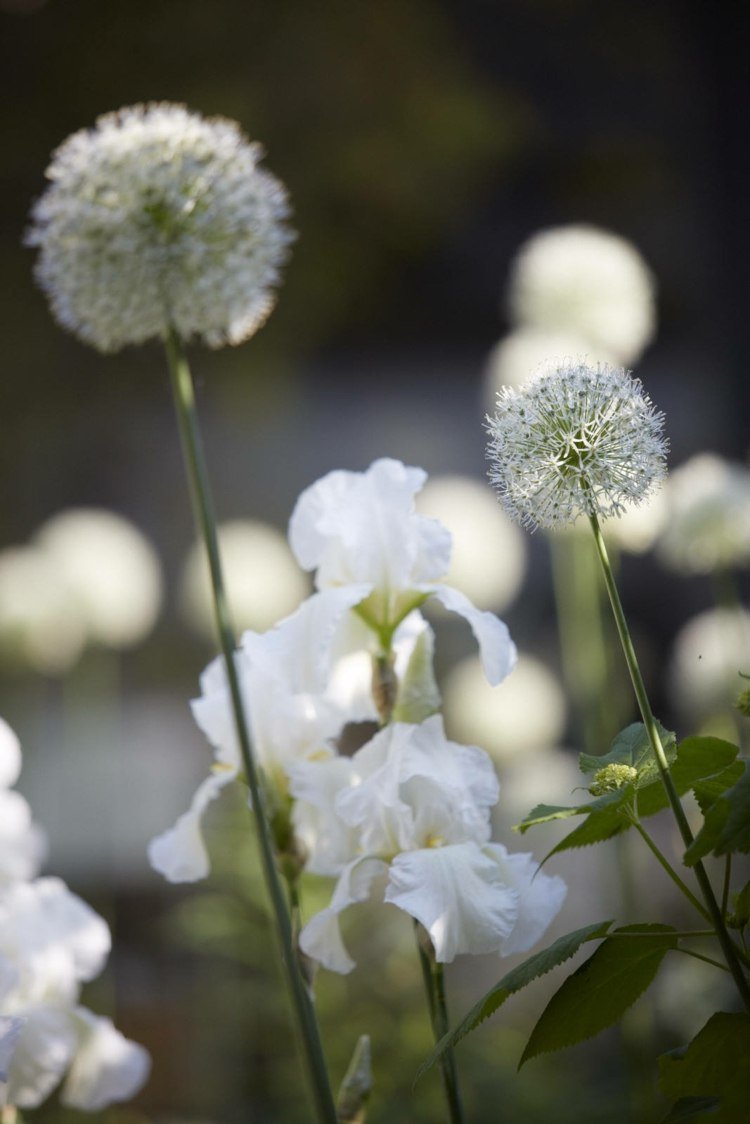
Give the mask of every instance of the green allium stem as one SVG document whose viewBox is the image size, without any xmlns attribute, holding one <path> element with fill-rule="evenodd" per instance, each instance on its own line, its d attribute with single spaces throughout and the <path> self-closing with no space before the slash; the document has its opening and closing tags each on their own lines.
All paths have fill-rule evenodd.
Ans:
<svg viewBox="0 0 750 1124">
<path fill-rule="evenodd" d="M 686 849 L 693 843 L 694 838 L 669 770 L 669 766 L 660 738 L 639 666 L 596 513 L 589 518 L 618 632 L 638 704 L 666 794 Z M 700 861 L 695 864 L 694 870 L 705 904 L 708 916 L 715 929 L 725 959 L 746 1009 L 750 1012 L 750 985 L 744 973 L 704 866 Z M 701 910 L 702 915 L 706 916 L 706 911 Z"/>
<path fill-rule="evenodd" d="M 285 900 L 267 813 L 261 777 L 253 752 L 235 663 L 236 641 L 231 623 L 221 566 L 212 500 L 195 404 L 193 383 L 181 339 L 171 330 L 165 342 L 184 459 L 196 524 L 204 542 L 208 557 L 218 638 L 224 659 L 236 729 L 244 768 L 250 791 L 262 867 L 279 937 L 281 956 L 302 1041 L 314 1097 L 317 1116 L 321 1124 L 336 1124 L 336 1113 L 315 1013 L 310 995 L 299 970 L 290 918 Z"/>
</svg>

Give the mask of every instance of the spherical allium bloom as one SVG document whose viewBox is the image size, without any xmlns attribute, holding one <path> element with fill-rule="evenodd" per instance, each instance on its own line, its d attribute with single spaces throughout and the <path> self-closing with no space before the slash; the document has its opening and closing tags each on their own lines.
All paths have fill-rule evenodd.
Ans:
<svg viewBox="0 0 750 1124">
<path fill-rule="evenodd" d="M 672 569 L 688 574 L 709 573 L 715 570 L 748 565 L 750 561 L 750 471 L 744 464 L 728 462 L 715 454 L 705 453 L 693 457 L 671 473 L 665 493 L 667 516 L 657 549 L 661 560 Z"/>
<path fill-rule="evenodd" d="M 528 529 L 561 527 L 573 523 L 581 513 L 606 518 L 622 512 L 627 504 L 644 501 L 665 475 L 668 443 L 662 434 L 664 415 L 655 409 L 639 382 L 622 369 L 599 365 L 595 369 L 581 362 L 564 361 L 551 373 L 543 374 L 519 390 L 504 388 L 498 395 L 495 416 L 487 416 L 489 475 L 507 512 Z"/>
<path fill-rule="evenodd" d="M 696 720 L 717 715 L 732 708 L 737 696 L 746 684 L 739 673 L 750 674 L 750 612 L 739 607 L 707 610 L 691 618 L 680 630 L 675 640 L 669 668 L 670 691 L 675 704 Z"/>
<path fill-rule="evenodd" d="M 620 363 L 633 363 L 653 337 L 655 328 L 654 280 L 652 274 L 635 248 L 623 238 L 592 226 L 570 225 L 545 230 L 532 237 L 521 249 L 512 268 L 508 298 L 512 317 L 519 326 L 578 336 L 593 350 L 612 356 Z"/>
<path fill-rule="evenodd" d="M 36 533 L 35 542 L 49 557 L 67 585 L 71 604 L 78 611 L 88 642 L 114 649 L 128 648 L 143 640 L 153 627 L 161 606 L 162 589 L 161 568 L 156 551 L 139 529 L 122 517 L 105 509 L 82 508 L 63 511 L 49 519 Z"/>
<path fill-rule="evenodd" d="M 589 341 L 571 332 L 551 331 L 523 327 L 512 331 L 498 341 L 487 357 L 485 368 L 485 399 L 490 409 L 494 404 L 497 393 L 506 385 L 518 388 L 540 374 L 549 373 L 559 362 L 559 357 L 577 357 L 585 355 L 590 345 Z M 595 354 L 599 362 L 614 362 L 614 357 L 598 346 Z"/>
<path fill-rule="evenodd" d="M 27 243 L 40 249 L 35 273 L 60 324 L 101 351 L 110 352 L 154 338 L 165 338 L 171 327 L 184 339 L 198 337 L 211 347 L 240 343 L 258 329 L 274 306 L 273 292 L 292 236 L 284 222 L 289 212 L 285 188 L 275 177 L 258 167 L 263 150 L 246 139 L 236 123 L 219 118 L 206 119 L 179 105 L 160 103 L 127 107 L 99 118 L 94 128 L 77 131 L 58 148 L 46 173 L 51 183 L 34 207 Z"/>
<path fill-rule="evenodd" d="M 62 675 L 76 663 L 84 649 L 86 637 L 83 621 L 70 587 L 52 558 L 43 550 L 34 546 L 13 546 L 0 551 L 0 656 L 9 662 L 46 675 Z"/>
<path fill-rule="evenodd" d="M 309 592 L 309 582 L 298 566 L 282 533 L 271 525 L 254 520 L 234 520 L 218 527 L 217 532 L 228 600 L 235 628 L 240 632 L 250 629 L 261 631 L 269 628 L 296 609 Z M 207 559 L 204 543 L 196 543 L 191 548 L 184 563 L 180 585 L 180 600 L 183 616 L 201 634 L 213 639 L 215 632 L 215 617 Z"/>
</svg>

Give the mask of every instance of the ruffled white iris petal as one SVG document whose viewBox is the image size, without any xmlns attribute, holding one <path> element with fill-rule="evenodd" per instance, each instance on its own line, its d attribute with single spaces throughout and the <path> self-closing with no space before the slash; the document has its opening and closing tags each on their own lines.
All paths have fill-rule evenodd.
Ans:
<svg viewBox="0 0 750 1124">
<path fill-rule="evenodd" d="M 367 899 L 376 878 L 387 871 L 387 864 L 377 858 L 366 857 L 356 859 L 343 870 L 335 889 L 329 906 L 314 916 L 301 931 L 299 943 L 302 951 L 328 969 L 346 975 L 355 967 L 355 963 L 344 946 L 339 925 L 339 915 L 349 906 Z"/>
<path fill-rule="evenodd" d="M 308 855 L 305 868 L 313 874 L 336 876 L 357 852 L 358 832 L 336 814 L 335 806 L 338 795 L 355 780 L 351 758 L 334 757 L 322 761 L 300 761 L 290 765 L 290 791 L 295 800 L 292 814 L 296 838 L 303 846 Z"/>
<path fill-rule="evenodd" d="M 548 875 L 542 871 L 531 853 L 509 853 L 502 844 L 488 844 L 483 849 L 484 854 L 495 861 L 502 879 L 519 893 L 519 910 L 517 919 L 512 931 L 499 947 L 503 956 L 526 951 L 537 943 L 561 908 L 567 893 L 567 886 L 560 877 Z"/>
<path fill-rule="evenodd" d="M 0 1104 L 4 1103 L 2 1097 L 2 1084 L 7 1082 L 9 1069 L 21 1031 L 25 1021 L 22 1017 L 10 1016 L 0 1016 Z"/>
<path fill-rule="evenodd" d="M 15 964 L 19 974 L 19 986 L 27 1003 L 42 1001 L 70 1002 L 75 999 L 80 983 L 94 978 L 102 970 L 112 944 L 107 924 L 86 903 L 70 892 L 65 884 L 58 878 L 41 878 L 32 883 L 18 883 L 4 888 L 0 893 L 0 952 Z"/>
<path fill-rule="evenodd" d="M 331 472 L 306 489 L 298 499 L 289 524 L 290 545 L 303 569 L 317 569 L 316 583 L 319 588 L 366 581 L 379 591 L 402 591 L 442 577 L 448 570 L 451 540 L 449 532 L 437 522 L 414 512 L 414 497 L 427 479 L 423 470 L 405 466 L 397 460 L 385 458 L 375 461 L 365 473 L 338 470 Z"/>
<path fill-rule="evenodd" d="M 20 744 L 16 734 L 4 719 L 0 718 L 0 788 L 8 788 L 15 784 L 20 774 L 22 759 Z"/>
<path fill-rule="evenodd" d="M 27 802 L 18 792 L 0 790 L 0 884 L 15 881 L 28 881 L 36 876 L 46 855 L 47 844 L 44 832 L 32 822 L 30 807 Z"/>
<path fill-rule="evenodd" d="M 152 840 L 147 848 L 150 865 L 172 883 L 191 882 L 207 877 L 210 869 L 210 863 L 202 835 L 202 819 L 209 805 L 227 784 L 236 779 L 236 771 L 225 769 L 211 774 L 203 781 L 195 793 L 188 810 L 180 816 L 175 825 Z"/>
<path fill-rule="evenodd" d="M 70 1064 L 77 1045 L 76 1033 L 68 1009 L 49 1006 L 42 1006 L 25 1012 L 24 1022 L 17 1039 L 9 1067 L 5 1098 L 6 1103 L 22 1109 L 30 1109 L 39 1106 L 55 1088 Z"/>
<path fill-rule="evenodd" d="M 385 899 L 418 920 L 430 934 L 438 962 L 450 962 L 460 953 L 480 954 L 498 950 L 511 933 L 519 915 L 519 892 L 505 882 L 498 864 L 474 842 L 401 853 L 392 861 Z"/>
<path fill-rule="evenodd" d="M 517 658 L 517 651 L 505 623 L 489 611 L 477 609 L 464 594 L 448 586 L 438 585 L 431 588 L 431 594 L 447 609 L 463 617 L 469 625 L 478 644 L 481 661 L 486 676 L 490 684 L 495 686 L 502 682 L 514 668 Z"/>
<path fill-rule="evenodd" d="M 115 1028 L 110 1019 L 96 1016 L 84 1008 L 78 1007 L 75 1012 L 80 1036 L 78 1047 L 61 1094 L 61 1103 L 89 1112 L 99 1112 L 112 1103 L 129 1099 L 141 1088 L 149 1074 L 151 1062 L 148 1052 L 144 1047 L 127 1039 Z"/>
</svg>

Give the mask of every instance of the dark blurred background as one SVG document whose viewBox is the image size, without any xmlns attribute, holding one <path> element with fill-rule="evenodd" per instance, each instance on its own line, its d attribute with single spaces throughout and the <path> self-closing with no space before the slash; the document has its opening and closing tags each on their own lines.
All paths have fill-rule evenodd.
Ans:
<svg viewBox="0 0 750 1124">
<path fill-rule="evenodd" d="M 298 236 L 275 313 L 258 336 L 242 348 L 192 354 L 220 516 L 261 518 L 283 528 L 300 489 L 332 467 L 365 468 L 375 456 L 392 455 L 436 473 L 484 474 L 482 377 L 487 352 L 508 327 L 502 297 L 517 247 L 540 227 L 589 222 L 623 235 L 637 246 L 657 279 L 659 332 L 636 371 L 667 418 L 674 464 L 703 449 L 746 460 L 750 411 L 750 239 L 747 220 L 750 174 L 743 128 L 748 102 L 748 9 L 690 1 L 578 0 L 259 0 L 0 0 L 0 67 L 4 205 L 0 214 L 3 345 L 0 546 L 26 541 L 42 521 L 63 507 L 89 505 L 108 507 L 133 520 L 156 545 L 171 587 L 193 534 L 163 358 L 156 345 L 104 358 L 56 328 L 32 279 L 33 254 L 21 245 L 31 201 L 42 192 L 48 155 L 65 137 L 106 111 L 145 100 L 181 101 L 197 111 L 234 118 L 267 149 L 267 166 L 289 186 Z M 186 942 L 174 909 L 191 909 L 192 894 L 166 890 L 142 860 L 111 858 L 126 869 L 116 895 L 85 853 L 100 846 L 79 824 L 75 845 L 64 800 L 82 792 L 85 822 L 97 823 L 94 783 L 78 772 L 51 796 L 45 784 L 44 746 L 54 742 L 70 688 L 8 671 L 0 684 L 0 702 L 26 747 L 27 793 L 53 840 L 50 864 L 115 921 L 118 1021 L 156 1054 L 154 1077 L 135 1108 L 109 1115 L 112 1120 L 306 1120 L 293 1084 L 294 1052 L 273 976 L 260 1003 L 258 983 L 274 964 L 238 963 L 233 904 L 221 925 L 219 904 L 186 923 L 216 954 L 214 965 Z M 188 637 L 170 595 L 156 633 L 121 661 L 117 737 L 157 792 L 143 841 L 173 820 L 208 761 L 185 706 L 211 648 Z M 629 575 L 635 617 L 651 630 L 656 668 L 681 620 L 711 603 L 703 581 L 670 582 L 644 561 Z M 551 590 L 543 540 L 533 540 L 531 581 L 507 618 L 521 640 L 554 649 Z M 384 1021 L 373 1035 L 409 1035 L 416 1061 L 428 1043 L 421 1010 L 373 1015 L 366 996 L 380 985 L 331 982 L 324 1013 L 343 1001 L 357 1014 Z M 478 1044 L 474 1120 L 497 1120 L 492 1065 L 510 1083 L 518 1030 L 505 1028 Z M 576 1121 L 627 1120 L 616 1103 L 617 1061 L 602 1095 L 598 1048 L 581 1058 Z M 372 1120 L 434 1120 L 441 1112 L 426 1081 L 412 1100 L 411 1073 L 381 1078 L 392 1099 L 372 1112 Z M 509 1120 L 547 1120 L 550 1108 L 532 1077 Z M 101 698 L 101 660 L 78 673 L 79 695 Z M 553 1066 L 546 1071 L 550 1095 L 571 1099 L 570 1080 Z M 252 1074 L 244 1067 L 257 1019 L 271 1052 L 254 1047 Z M 406 968 L 391 965 L 390 987 L 403 990 Z M 350 1043 L 332 1047 L 342 1070 Z M 252 911 L 236 925 L 264 927 Z M 137 774 L 126 794 L 139 801 Z M 169 769 L 182 754 L 177 782 Z"/>
</svg>

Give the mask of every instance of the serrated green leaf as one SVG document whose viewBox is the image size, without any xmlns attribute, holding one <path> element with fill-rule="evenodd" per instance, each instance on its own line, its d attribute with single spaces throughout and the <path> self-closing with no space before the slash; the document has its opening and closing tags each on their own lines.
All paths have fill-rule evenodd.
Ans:
<svg viewBox="0 0 750 1124">
<path fill-rule="evenodd" d="M 731 852 L 750 853 L 750 765 L 745 761 L 743 774 L 735 784 L 716 799 L 706 812 L 703 827 L 685 853 L 684 860 L 686 865 L 691 866 L 711 852 L 721 855 Z"/>
<path fill-rule="evenodd" d="M 719 778 L 735 760 L 739 751 L 738 747 L 727 741 L 715 737 L 696 737 L 685 738 L 676 748 L 675 755 L 670 766 L 670 773 L 677 792 L 682 795 L 699 782 L 709 786 L 712 782 L 720 783 Z M 644 819 L 668 806 L 668 799 L 660 776 L 638 789 L 637 808 L 639 816 Z M 719 787 L 717 794 L 724 790 Z"/>
<path fill-rule="evenodd" d="M 591 845 L 608 840 L 631 826 L 630 820 L 623 812 L 624 805 L 628 802 L 628 796 L 632 794 L 632 788 L 629 793 L 623 789 L 618 795 L 622 796 L 621 801 L 610 808 L 595 813 L 589 816 L 550 851 L 539 865 L 544 865 L 551 856 L 567 850 Z"/>
<path fill-rule="evenodd" d="M 730 927 L 740 930 L 745 930 L 750 922 L 750 882 L 748 882 L 741 891 L 732 895 L 732 914 L 727 920 Z"/>
<path fill-rule="evenodd" d="M 676 930 L 664 925 L 633 925 L 615 930 L 615 934 L 640 933 L 645 935 L 618 938 L 613 935 L 605 939 L 591 957 L 567 978 L 551 999 L 534 1028 L 522 1056 L 520 1065 L 540 1054 L 565 1048 L 592 1037 L 616 1022 L 651 984 L 666 953 L 677 945 L 677 939 L 671 935 Z"/>
<path fill-rule="evenodd" d="M 744 1013 L 716 1012 L 686 1048 L 659 1057 L 659 1083 L 665 1095 L 678 1099 L 716 1097 L 720 1098 L 717 1112 L 709 1118 L 713 1121 L 737 1124 L 746 1119 L 747 1108 L 750 1097 L 750 1067 L 746 1064 L 750 1053 L 750 1016 Z"/>
<path fill-rule="evenodd" d="M 480 999 L 457 1026 L 441 1038 L 430 1055 L 418 1070 L 414 1083 L 435 1064 L 446 1050 L 453 1047 L 463 1038 L 493 1014 L 510 996 L 572 957 L 584 943 L 605 937 L 613 921 L 607 921 L 590 925 L 560 937 L 547 948 L 537 953 L 510 971 Z"/>
<path fill-rule="evenodd" d="M 601 756 L 583 754 L 579 755 L 579 766 L 584 773 L 594 773 L 610 764 L 624 764 L 636 769 L 638 774 L 637 787 L 650 782 L 654 777 L 659 775 L 647 731 L 643 723 L 633 723 L 616 736 L 608 753 Z M 656 725 L 668 762 L 674 759 L 676 752 L 676 739 L 674 733 L 668 731 L 657 721 Z"/>
<path fill-rule="evenodd" d="M 704 816 L 720 796 L 735 785 L 743 776 L 745 769 L 745 761 L 737 760 L 715 775 L 695 783 L 693 790 L 701 810 Z"/>
<path fill-rule="evenodd" d="M 662 1119 L 661 1124 L 675 1124 L 687 1120 L 693 1120 L 697 1117 L 716 1108 L 719 1103 L 719 1097 L 686 1097 L 677 1101 L 666 1117 Z M 715 1116 L 711 1115 L 711 1120 L 715 1120 Z"/>
<path fill-rule="evenodd" d="M 514 826 L 514 830 L 522 834 L 531 827 L 540 824 L 577 815 L 582 814 L 580 806 L 554 806 L 541 804 L 534 807 L 522 822 Z"/>
</svg>

